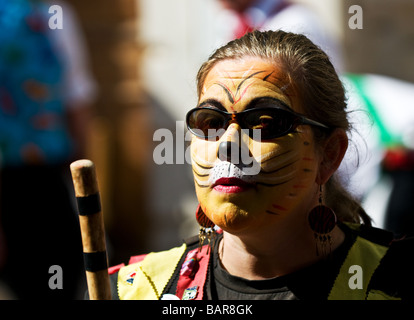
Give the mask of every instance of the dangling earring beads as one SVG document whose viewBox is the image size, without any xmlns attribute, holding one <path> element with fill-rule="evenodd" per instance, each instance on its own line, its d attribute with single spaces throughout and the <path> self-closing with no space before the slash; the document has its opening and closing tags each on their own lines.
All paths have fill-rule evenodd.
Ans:
<svg viewBox="0 0 414 320">
<path fill-rule="evenodd" d="M 206 239 L 208 240 L 209 248 L 214 249 L 215 230 L 214 229 L 215 224 L 206 216 L 200 205 L 199 204 L 196 213 L 196 219 L 199 225 L 200 225 L 199 236 L 199 251 L 200 251 L 205 240 Z"/>
<path fill-rule="evenodd" d="M 310 227 L 314 233 L 316 244 L 316 253 L 319 257 L 320 253 L 325 257 L 331 254 L 332 238 L 330 234 L 336 225 L 337 221 L 336 215 L 332 209 L 322 204 L 322 185 L 320 185 L 319 196 L 319 204 L 309 212 L 308 220 Z"/>
</svg>

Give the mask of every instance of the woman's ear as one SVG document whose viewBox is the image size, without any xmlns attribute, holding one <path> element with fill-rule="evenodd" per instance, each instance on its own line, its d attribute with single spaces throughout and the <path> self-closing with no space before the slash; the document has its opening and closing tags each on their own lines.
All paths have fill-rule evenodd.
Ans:
<svg viewBox="0 0 414 320">
<path fill-rule="evenodd" d="M 348 147 L 348 138 L 346 132 L 342 129 L 336 129 L 326 140 L 321 148 L 321 160 L 319 164 L 319 170 L 318 175 L 316 178 L 316 182 L 320 185 L 325 184 L 338 168 L 345 154 Z"/>
</svg>

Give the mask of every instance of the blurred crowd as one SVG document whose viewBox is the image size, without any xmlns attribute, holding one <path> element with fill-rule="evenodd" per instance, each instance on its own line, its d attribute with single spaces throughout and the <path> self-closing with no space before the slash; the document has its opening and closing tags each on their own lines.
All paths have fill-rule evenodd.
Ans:
<svg viewBox="0 0 414 320">
<path fill-rule="evenodd" d="M 91 106 L 96 93 L 96 85 L 90 73 L 83 38 L 74 13 L 68 5 L 60 4 L 64 11 L 64 27 L 57 29 L 49 28 L 49 21 L 52 17 L 49 11 L 51 4 L 42 1 L 4 0 L 0 3 L 0 197 L 1 238 L 0 251 L 1 279 L 18 299 L 49 298 L 72 298 L 76 296 L 78 288 L 82 287 L 83 267 L 81 241 L 68 165 L 73 160 L 84 156 L 85 136 Z M 64 271 L 64 290 L 51 290 L 49 286 L 49 267 L 58 264 Z"/>
</svg>

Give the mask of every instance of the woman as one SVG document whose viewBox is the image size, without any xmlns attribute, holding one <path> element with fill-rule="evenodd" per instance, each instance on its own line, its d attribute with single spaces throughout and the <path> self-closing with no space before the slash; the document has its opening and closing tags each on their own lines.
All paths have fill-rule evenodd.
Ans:
<svg viewBox="0 0 414 320">
<path fill-rule="evenodd" d="M 185 242 L 182 246 L 168 251 L 133 257 L 128 266 L 114 267 L 112 279 L 117 282 L 116 299 L 164 299 L 173 297 L 184 299 L 399 299 L 407 297 L 408 293 L 403 283 L 414 283 L 407 277 L 409 261 L 401 255 L 411 241 L 394 241 L 391 234 L 371 227 L 369 218 L 361 207 L 347 195 L 335 178 L 335 172 L 340 164 L 348 145 L 347 132 L 350 128 L 347 118 L 345 96 L 342 85 L 327 55 L 304 36 L 280 31 L 259 32 L 255 31 L 220 48 L 203 64 L 198 74 L 198 105 L 187 114 L 187 127 L 194 134 L 191 146 L 192 167 L 199 205 L 196 216 L 201 227 L 199 237 Z"/>
</svg>

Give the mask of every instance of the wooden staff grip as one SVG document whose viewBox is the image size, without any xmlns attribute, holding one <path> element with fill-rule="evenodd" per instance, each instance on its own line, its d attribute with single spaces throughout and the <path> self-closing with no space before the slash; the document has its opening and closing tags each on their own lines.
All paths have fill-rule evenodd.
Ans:
<svg viewBox="0 0 414 320">
<path fill-rule="evenodd" d="M 105 236 L 104 226 L 98 187 L 94 163 L 89 160 L 84 159 L 73 162 L 70 166 L 78 207 L 85 266 L 85 270 L 90 300 L 111 300 L 111 295 L 107 260 Z"/>
</svg>

